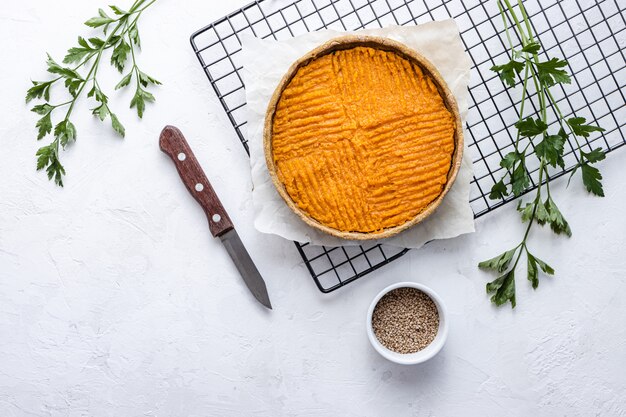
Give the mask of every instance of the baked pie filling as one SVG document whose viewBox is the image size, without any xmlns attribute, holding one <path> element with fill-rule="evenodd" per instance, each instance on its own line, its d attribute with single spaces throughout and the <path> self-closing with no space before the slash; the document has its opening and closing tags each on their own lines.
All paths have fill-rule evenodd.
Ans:
<svg viewBox="0 0 626 417">
<path fill-rule="evenodd" d="M 278 178 L 295 204 L 310 217 L 331 228 L 346 232 L 374 233 L 403 224 L 413 219 L 441 194 L 447 182 L 455 147 L 455 120 L 430 75 L 424 73 L 419 65 L 396 53 L 365 46 L 360 46 L 329 53 L 316 58 L 299 68 L 282 93 L 277 103 L 272 126 L 272 156 Z"/>
</svg>

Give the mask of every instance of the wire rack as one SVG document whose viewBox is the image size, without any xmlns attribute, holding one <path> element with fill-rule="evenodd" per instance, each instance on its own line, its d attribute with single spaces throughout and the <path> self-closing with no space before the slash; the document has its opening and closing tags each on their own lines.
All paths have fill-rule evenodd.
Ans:
<svg viewBox="0 0 626 417">
<path fill-rule="evenodd" d="M 475 217 L 480 217 L 512 200 L 490 200 L 488 196 L 492 186 L 502 175 L 500 159 L 513 148 L 512 125 L 520 118 L 517 109 L 521 98 L 519 89 L 507 89 L 490 69 L 493 65 L 507 62 L 509 58 L 505 42 L 503 23 L 494 0 L 369 0 L 259 0 L 245 6 L 194 33 L 190 38 L 193 48 L 244 148 L 249 154 L 245 130 L 245 92 L 241 74 L 240 34 L 249 33 L 261 38 L 283 39 L 322 29 L 353 30 L 391 25 L 412 25 L 453 17 L 458 24 L 464 45 L 473 62 L 469 89 L 470 99 L 466 130 L 466 136 L 473 162 L 474 176 L 471 182 L 470 201 Z M 589 149 L 600 147 L 610 152 L 626 144 L 626 99 L 623 92 L 626 82 L 626 59 L 623 52 L 626 41 L 626 1 L 528 0 L 524 3 L 546 55 L 568 59 L 573 83 L 554 88 L 555 99 L 567 118 L 573 113 L 605 128 L 605 132 L 591 136 L 583 146 Z M 331 292 L 403 256 L 409 250 L 376 244 L 348 247 L 325 247 L 295 242 L 296 246 L 317 286 L 323 292 Z M 552 172 L 551 178 L 562 176 L 573 168 L 577 161 L 574 144 L 568 143 L 564 155 L 566 170 Z M 531 185 L 527 192 L 537 187 L 537 165 L 529 167 Z"/>
</svg>

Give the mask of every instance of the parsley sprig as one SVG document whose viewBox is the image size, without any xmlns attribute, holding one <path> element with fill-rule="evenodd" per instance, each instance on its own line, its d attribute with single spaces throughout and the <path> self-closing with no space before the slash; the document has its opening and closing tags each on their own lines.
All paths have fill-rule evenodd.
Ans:
<svg viewBox="0 0 626 417">
<path fill-rule="evenodd" d="M 535 290 L 539 284 L 539 271 L 552 276 L 555 269 L 529 251 L 528 238 L 532 225 L 536 223 L 542 226 L 548 224 L 554 233 L 572 236 L 571 228 L 551 196 L 549 167 L 564 169 L 564 147 L 569 138 L 574 138 L 578 161 L 571 173 L 570 178 L 580 169 L 584 186 L 589 192 L 598 196 L 604 196 L 600 172 L 593 164 L 605 158 L 604 153 L 600 147 L 587 152 L 583 151 L 579 138 L 588 138 L 592 133 L 605 131 L 601 127 L 588 124 L 584 118 L 575 116 L 565 119 L 550 89 L 558 84 L 567 84 L 572 81 L 566 69 L 567 61 L 555 57 L 541 62 L 539 56 L 542 46 L 533 34 L 529 19 L 521 0 L 517 1 L 521 19 L 509 0 L 498 0 L 499 11 L 504 23 L 506 34 L 511 50 L 511 61 L 502 65 L 496 65 L 491 68 L 507 86 L 514 87 L 518 78 L 522 79 L 522 95 L 518 121 L 515 125 L 517 133 L 513 151 L 505 155 L 500 164 L 505 170 L 503 177 L 492 186 L 490 199 L 502 199 L 511 195 L 518 197 L 528 189 L 530 182 L 527 160 L 534 157 L 539 161 L 537 190 L 534 198 L 525 204 L 520 201 L 517 207 L 523 222 L 529 222 L 523 237 L 518 245 L 491 259 L 479 263 L 479 267 L 497 272 L 500 276 L 486 285 L 487 294 L 492 294 L 491 301 L 500 306 L 510 301 L 512 308 L 516 305 L 515 282 L 515 272 L 523 254 L 526 254 L 527 268 L 527 278 Z M 529 81 L 534 85 L 540 114 L 524 116 L 525 104 L 530 99 L 528 91 Z M 513 21 L 513 29 L 521 40 L 521 48 L 514 47 L 508 27 L 507 17 Z M 548 106 L 552 108 L 559 129 L 555 132 L 549 132 Z M 529 139 L 522 149 L 521 139 Z"/>
<path fill-rule="evenodd" d="M 59 159 L 59 151 L 76 140 L 77 133 L 71 118 L 75 105 L 83 92 L 95 102 L 95 107 L 91 109 L 92 113 L 102 121 L 109 118 L 114 131 L 124 138 L 126 130 L 114 112 L 110 109 L 108 97 L 102 89 L 97 79 L 99 67 L 105 51 L 111 50 L 110 64 L 123 74 L 129 57 L 132 57 L 132 67 L 116 86 L 116 91 L 135 82 L 135 92 L 130 104 L 130 108 L 135 108 L 139 117 L 143 116 L 146 102 L 152 102 L 156 99 L 146 88 L 150 85 L 159 85 L 159 81 L 140 70 L 135 59 L 135 50 L 142 48 L 137 23 L 143 12 L 157 0 L 135 0 L 130 9 L 126 11 L 116 6 L 109 6 L 111 15 L 99 8 L 98 15 L 86 21 L 84 25 L 102 30 L 102 37 L 95 36 L 87 39 L 78 36 L 78 45 L 69 49 L 61 65 L 48 54 L 46 63 L 48 72 L 57 77 L 46 81 L 33 81 L 33 86 L 27 90 L 26 103 L 36 99 L 44 101 L 30 109 L 42 117 L 35 123 L 38 130 L 37 141 L 52 133 L 53 139 L 49 144 L 40 148 L 36 153 L 38 171 L 45 168 L 49 179 L 53 179 L 57 185 L 63 186 L 63 177 L 66 172 Z M 61 81 L 69 95 L 68 100 L 51 104 L 51 88 Z M 62 119 L 54 124 L 51 116 L 62 113 Z"/>
</svg>

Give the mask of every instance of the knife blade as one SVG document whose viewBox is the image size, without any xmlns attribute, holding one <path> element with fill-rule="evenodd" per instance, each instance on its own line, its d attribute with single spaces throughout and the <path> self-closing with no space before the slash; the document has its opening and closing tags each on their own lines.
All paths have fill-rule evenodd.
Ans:
<svg viewBox="0 0 626 417">
<path fill-rule="evenodd" d="M 249 289 L 258 301 L 269 309 L 272 309 L 265 283 L 234 228 L 219 236 L 222 242 Z"/>
<path fill-rule="evenodd" d="M 200 204 L 208 218 L 210 231 L 213 237 L 219 237 L 247 286 L 256 299 L 267 308 L 272 309 L 271 304 L 265 283 L 263 279 L 238 235 L 232 222 L 183 135 L 179 129 L 173 126 L 166 126 L 161 132 L 159 141 L 160 149 L 173 160 L 183 182 L 196 201 Z"/>
</svg>

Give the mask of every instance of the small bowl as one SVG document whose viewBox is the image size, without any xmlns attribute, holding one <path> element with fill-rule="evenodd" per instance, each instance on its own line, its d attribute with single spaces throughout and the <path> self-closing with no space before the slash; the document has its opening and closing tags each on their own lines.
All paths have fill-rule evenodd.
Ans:
<svg viewBox="0 0 626 417">
<path fill-rule="evenodd" d="M 381 291 L 374 299 L 369 308 L 367 315 L 367 334 L 370 342 L 377 352 L 387 359 L 398 364 L 410 365 L 422 363 L 432 358 L 441 350 L 447 338 L 448 328 L 447 314 L 442 299 L 431 289 L 421 284 L 410 282 L 401 282 L 389 286 Z M 415 353 L 405 354 L 392 351 L 380 343 L 373 331 L 372 320 L 373 313 L 376 306 L 382 297 L 393 290 L 405 287 L 414 288 L 421 291 L 430 297 L 433 301 L 438 311 L 439 319 L 439 325 L 437 334 L 432 342 L 423 349 Z"/>
</svg>

